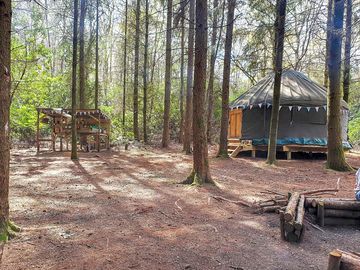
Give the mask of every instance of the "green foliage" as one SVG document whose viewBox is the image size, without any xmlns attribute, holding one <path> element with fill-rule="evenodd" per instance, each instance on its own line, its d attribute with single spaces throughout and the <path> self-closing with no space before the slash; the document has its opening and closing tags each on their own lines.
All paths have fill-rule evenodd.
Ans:
<svg viewBox="0 0 360 270">
<path fill-rule="evenodd" d="M 19 140 L 26 141 L 32 141 L 35 136 L 37 112 L 36 114 L 36 107 L 59 107 L 59 104 L 69 104 L 68 100 L 67 85 L 67 79 L 64 75 L 54 76 L 51 75 L 51 51 L 42 44 L 37 44 L 35 38 L 30 38 L 26 40 L 26 45 L 22 44 L 15 36 L 12 41 L 12 72 L 13 76 L 12 93 L 13 97 L 10 112 L 11 117 L 12 137 Z"/>
</svg>

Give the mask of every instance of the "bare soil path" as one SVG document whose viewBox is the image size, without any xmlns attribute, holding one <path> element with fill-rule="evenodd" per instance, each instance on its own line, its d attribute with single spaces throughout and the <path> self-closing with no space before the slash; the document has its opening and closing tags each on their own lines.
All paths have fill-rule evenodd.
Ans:
<svg viewBox="0 0 360 270">
<path fill-rule="evenodd" d="M 301 244 L 290 244 L 281 241 L 278 227 L 279 223 L 277 214 L 254 214 L 244 207 L 212 199 L 209 195 L 214 194 L 235 200 L 240 199 L 252 201 L 260 198 L 259 191 L 265 187 L 282 192 L 329 187 L 334 187 L 337 178 L 342 177 L 340 197 L 353 197 L 354 174 L 333 172 L 324 169 L 324 160 L 281 160 L 278 167 L 269 167 L 264 164 L 264 159 L 247 157 L 225 160 L 211 159 L 211 172 L 219 187 L 208 186 L 197 188 L 176 184 L 185 179 L 191 168 L 191 157 L 182 154 L 176 145 L 172 150 L 146 149 L 133 149 L 129 151 L 92 153 L 80 153 L 80 160 L 76 162 L 71 161 L 68 153 L 46 153 L 37 155 L 31 150 L 13 151 L 11 165 L 11 215 L 13 220 L 23 228 L 22 232 L 5 246 L 1 268 L 6 270 L 29 269 L 92 269 L 278 269 L 325 269 L 329 252 L 335 248 L 360 252 L 360 228 L 325 228 L 326 234 L 311 227 L 307 228 L 304 240 Z M 360 157 L 352 154 L 347 160 L 354 166 L 360 167 Z"/>
</svg>

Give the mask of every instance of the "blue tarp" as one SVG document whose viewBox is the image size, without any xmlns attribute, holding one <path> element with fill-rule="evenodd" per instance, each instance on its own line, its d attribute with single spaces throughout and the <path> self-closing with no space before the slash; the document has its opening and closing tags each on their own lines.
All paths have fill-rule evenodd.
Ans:
<svg viewBox="0 0 360 270">
<path fill-rule="evenodd" d="M 327 139 L 325 138 L 283 138 L 277 140 L 277 145 L 287 145 L 291 144 L 306 145 L 313 145 L 326 146 L 327 144 Z M 258 139 L 252 139 L 252 144 L 255 145 L 268 145 L 268 138 L 262 138 Z M 350 143 L 346 141 L 343 141 L 343 147 L 346 149 L 351 149 L 352 147 Z"/>
</svg>

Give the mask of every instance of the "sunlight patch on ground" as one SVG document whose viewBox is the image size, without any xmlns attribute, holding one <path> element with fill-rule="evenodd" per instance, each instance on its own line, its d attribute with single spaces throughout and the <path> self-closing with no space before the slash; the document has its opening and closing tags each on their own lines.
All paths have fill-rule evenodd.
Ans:
<svg viewBox="0 0 360 270">
<path fill-rule="evenodd" d="M 251 220 L 241 220 L 243 221 L 238 221 L 239 224 L 247 226 L 252 228 L 254 229 L 263 230 L 266 228 L 263 225 L 258 222 Z"/>
<path fill-rule="evenodd" d="M 151 189 L 144 187 L 137 181 L 133 179 L 123 179 L 121 180 L 115 177 L 113 177 L 101 183 L 98 184 L 101 188 L 115 196 L 119 195 L 127 197 L 142 199 L 155 199 L 160 198 L 160 196 L 157 192 L 152 189 Z"/>
<path fill-rule="evenodd" d="M 13 211 L 23 211 L 24 209 L 29 208 L 30 205 L 35 205 L 39 202 L 38 201 L 28 196 L 23 196 L 19 197 L 12 197 L 12 199 L 10 201 L 10 209 Z"/>
<path fill-rule="evenodd" d="M 178 237 L 185 236 L 189 236 L 190 234 L 194 234 L 196 231 L 192 229 L 193 228 L 186 226 L 182 226 L 184 227 L 178 227 L 174 228 L 174 227 L 163 230 L 155 231 L 154 234 L 159 237 L 167 240 L 168 241 L 178 241 Z"/>
</svg>

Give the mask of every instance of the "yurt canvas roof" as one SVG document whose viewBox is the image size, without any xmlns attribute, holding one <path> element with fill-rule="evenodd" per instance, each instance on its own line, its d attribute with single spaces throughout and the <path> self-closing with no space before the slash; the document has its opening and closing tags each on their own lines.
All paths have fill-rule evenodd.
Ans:
<svg viewBox="0 0 360 270">
<path fill-rule="evenodd" d="M 326 106 L 327 102 L 327 94 L 326 89 L 308 78 L 307 76 L 300 72 L 292 70 L 284 70 L 282 74 L 280 106 L 296 106 L 317 107 Z M 250 106 L 263 105 L 272 105 L 274 81 L 274 71 L 260 81 L 246 92 L 240 96 L 230 104 L 230 109 L 239 108 L 246 108 Z M 342 100 L 342 107 L 347 108 L 347 104 Z"/>
</svg>

